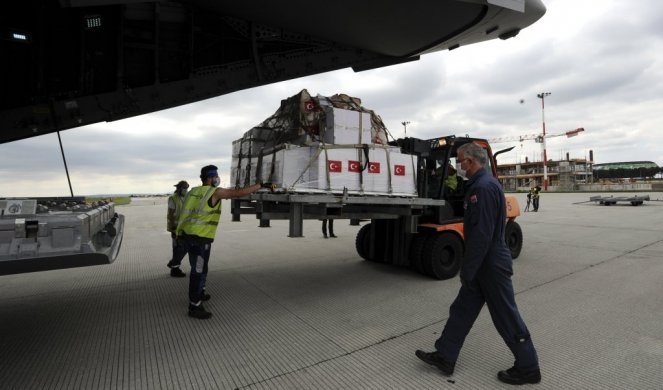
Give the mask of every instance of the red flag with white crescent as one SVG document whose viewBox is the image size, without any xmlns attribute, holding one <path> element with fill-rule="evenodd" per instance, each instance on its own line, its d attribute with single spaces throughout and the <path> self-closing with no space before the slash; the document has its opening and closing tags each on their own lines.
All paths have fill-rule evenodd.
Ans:
<svg viewBox="0 0 663 390">
<path fill-rule="evenodd" d="M 395 165 L 394 168 L 394 175 L 399 176 L 404 176 L 405 174 L 405 166 L 403 165 Z"/>
<path fill-rule="evenodd" d="M 369 162 L 369 164 L 368 169 L 369 173 L 375 173 L 379 174 L 380 172 L 380 163 L 378 162 Z"/>
<path fill-rule="evenodd" d="M 331 172 L 342 172 L 342 162 L 337 160 L 329 160 L 328 163 L 328 171 Z"/>
<path fill-rule="evenodd" d="M 306 101 L 304 104 L 305 113 L 306 112 L 310 112 L 315 110 L 315 104 L 311 101 Z"/>
<path fill-rule="evenodd" d="M 348 171 L 351 172 L 360 172 L 360 165 L 359 161 L 348 160 Z"/>
</svg>

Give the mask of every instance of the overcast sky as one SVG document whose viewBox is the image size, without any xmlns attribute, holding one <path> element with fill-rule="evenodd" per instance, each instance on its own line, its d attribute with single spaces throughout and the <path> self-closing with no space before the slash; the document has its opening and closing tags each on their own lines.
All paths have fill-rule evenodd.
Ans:
<svg viewBox="0 0 663 390">
<path fill-rule="evenodd" d="M 457 134 L 490 139 L 540 133 L 542 129 L 541 101 L 536 95 L 541 92 L 552 92 L 545 100 L 545 117 L 547 134 L 556 134 L 584 126 L 585 132 L 574 138 L 550 137 L 547 143 L 548 157 L 557 161 L 569 153 L 571 158 L 587 158 L 593 149 L 595 163 L 644 160 L 663 165 L 663 5 L 660 0 L 543 0 L 548 10 L 542 19 L 507 41 L 496 40 L 422 56 L 420 61 L 359 73 L 347 69 L 246 90 L 177 108 L 110 123 L 101 123 L 60 132 L 75 195 L 153 193 L 170 193 L 177 181 L 184 179 L 197 186 L 200 167 L 211 163 L 220 166 L 223 186 L 228 186 L 231 142 L 275 112 L 281 101 L 305 88 L 313 95 L 330 96 L 340 92 L 361 98 L 364 106 L 378 113 L 394 137 L 403 136 L 402 121 L 410 121 L 406 135 L 423 138 Z M 69 196 L 69 190 L 56 133 L 0 145 L 0 197 L 45 196 Z M 532 141 L 493 144 L 495 150 L 516 145 L 513 151 L 501 156 L 501 163 L 541 159 L 541 145 Z"/>
</svg>

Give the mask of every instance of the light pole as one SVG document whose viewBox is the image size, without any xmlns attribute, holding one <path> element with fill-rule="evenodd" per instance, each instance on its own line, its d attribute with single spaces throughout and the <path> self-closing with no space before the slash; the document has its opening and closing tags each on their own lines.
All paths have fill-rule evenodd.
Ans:
<svg viewBox="0 0 663 390">
<path fill-rule="evenodd" d="M 544 105 L 544 101 L 545 97 L 551 95 L 551 92 L 544 92 L 537 94 L 537 97 L 541 99 L 542 105 L 542 128 L 543 132 L 542 137 L 543 162 L 544 182 L 544 190 L 547 191 L 548 189 L 547 163 L 546 142 L 546 131 L 545 124 Z"/>
<path fill-rule="evenodd" d="M 404 121 L 400 123 L 404 126 L 404 133 L 406 137 L 407 135 L 407 125 L 411 123 L 410 121 Z"/>
</svg>

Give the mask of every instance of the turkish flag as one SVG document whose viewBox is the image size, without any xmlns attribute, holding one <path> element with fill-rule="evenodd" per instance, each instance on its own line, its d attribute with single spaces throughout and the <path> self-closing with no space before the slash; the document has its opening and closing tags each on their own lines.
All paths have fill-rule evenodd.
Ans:
<svg viewBox="0 0 663 390">
<path fill-rule="evenodd" d="M 310 112 L 315 110 L 315 105 L 312 101 L 308 101 L 304 103 L 304 106 L 305 112 Z"/>
<path fill-rule="evenodd" d="M 395 165 L 394 168 L 394 175 L 399 176 L 404 176 L 405 174 L 405 166 L 403 165 Z"/>
<path fill-rule="evenodd" d="M 342 162 L 337 160 L 329 160 L 328 163 L 328 171 L 331 172 L 342 172 Z"/>
<path fill-rule="evenodd" d="M 359 161 L 348 160 L 348 171 L 351 172 L 360 172 L 360 165 Z"/>
<path fill-rule="evenodd" d="M 368 169 L 369 173 L 375 173 L 379 174 L 380 172 L 380 163 L 378 162 L 369 162 L 369 164 Z"/>
</svg>

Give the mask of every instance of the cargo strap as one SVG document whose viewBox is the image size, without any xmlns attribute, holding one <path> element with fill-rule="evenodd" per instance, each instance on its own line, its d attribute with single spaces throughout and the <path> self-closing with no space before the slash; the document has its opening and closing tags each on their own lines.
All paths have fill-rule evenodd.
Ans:
<svg viewBox="0 0 663 390">
<path fill-rule="evenodd" d="M 301 180 L 303 176 L 310 168 L 313 162 L 317 160 L 322 150 L 322 148 L 318 148 L 318 150 L 315 155 L 310 159 L 308 164 L 305 169 L 303 169 L 300 175 L 292 184 L 288 190 L 292 190 L 297 183 Z M 329 174 L 328 170 L 326 170 L 327 174 L 327 180 L 329 183 Z"/>
<path fill-rule="evenodd" d="M 314 156 L 312 156 L 307 165 L 301 172 L 300 176 L 296 179 L 288 190 L 292 190 L 296 184 L 300 182 L 304 175 L 310 168 L 315 161 L 317 161 L 323 151 L 325 156 L 325 172 L 326 190 L 331 190 L 331 179 L 328 167 L 328 149 L 344 149 L 353 148 L 363 151 L 364 159 L 361 158 L 361 154 L 359 155 L 360 163 L 360 173 L 359 177 L 360 183 L 360 190 L 364 191 L 364 177 L 363 172 L 368 168 L 370 161 L 369 153 L 370 149 L 369 144 L 322 144 L 318 149 Z M 389 149 L 383 147 L 387 156 L 388 184 L 388 192 L 393 193 L 390 162 L 390 154 Z M 382 145 L 375 145 L 380 149 Z"/>
</svg>

